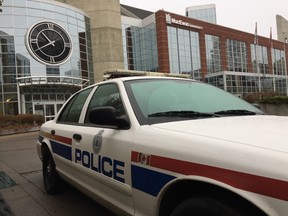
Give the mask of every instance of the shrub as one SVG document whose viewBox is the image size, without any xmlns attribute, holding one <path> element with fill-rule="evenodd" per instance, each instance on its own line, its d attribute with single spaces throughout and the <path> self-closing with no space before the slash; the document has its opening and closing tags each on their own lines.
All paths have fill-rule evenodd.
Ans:
<svg viewBox="0 0 288 216">
<path fill-rule="evenodd" d="M 286 96 L 274 96 L 272 97 L 267 97 L 262 99 L 258 101 L 259 103 L 274 104 L 288 104 L 288 97 Z"/>
<path fill-rule="evenodd" d="M 267 92 L 249 93 L 245 94 L 242 99 L 250 103 L 275 103 L 279 104 L 281 103 L 285 103 L 285 99 L 282 98 L 286 98 L 284 96 L 280 96 L 273 92 L 268 92 L 267 90 Z"/>
<path fill-rule="evenodd" d="M 41 125 L 45 122 L 44 116 L 39 115 L 27 114 L 22 114 L 18 115 L 0 115 L 0 125 L 1 129 L 7 128 L 20 127 L 24 125 L 28 126 L 32 126 Z"/>
<path fill-rule="evenodd" d="M 259 94 L 255 93 L 248 93 L 244 95 L 242 99 L 243 99 L 248 102 L 251 103 L 255 103 L 258 99 L 260 97 Z"/>
</svg>

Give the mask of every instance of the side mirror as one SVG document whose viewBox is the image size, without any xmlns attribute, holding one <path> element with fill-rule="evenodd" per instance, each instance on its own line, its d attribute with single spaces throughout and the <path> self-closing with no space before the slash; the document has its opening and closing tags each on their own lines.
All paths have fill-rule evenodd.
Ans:
<svg viewBox="0 0 288 216">
<path fill-rule="evenodd" d="M 119 128 L 126 129 L 128 129 L 130 126 L 129 122 L 126 117 L 117 117 L 116 114 L 116 110 L 114 107 L 108 106 L 104 106 L 102 107 L 96 107 L 92 109 L 89 113 L 89 121 L 94 124 L 99 125 L 115 126 Z"/>
</svg>

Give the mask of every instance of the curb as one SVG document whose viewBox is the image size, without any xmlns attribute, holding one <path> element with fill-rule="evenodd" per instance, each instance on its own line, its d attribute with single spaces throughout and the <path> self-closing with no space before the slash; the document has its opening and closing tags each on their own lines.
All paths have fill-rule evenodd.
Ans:
<svg viewBox="0 0 288 216">
<path fill-rule="evenodd" d="M 23 133 L 34 132 L 38 131 L 40 130 L 40 126 L 37 126 L 29 128 L 15 129 L 8 129 L 0 130 L 0 136 L 10 135 Z"/>
</svg>

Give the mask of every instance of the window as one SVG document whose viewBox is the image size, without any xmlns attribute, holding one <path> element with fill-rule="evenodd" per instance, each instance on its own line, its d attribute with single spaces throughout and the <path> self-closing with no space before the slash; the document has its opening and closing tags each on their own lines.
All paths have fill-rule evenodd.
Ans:
<svg viewBox="0 0 288 216">
<path fill-rule="evenodd" d="M 273 73 L 276 75 L 285 75 L 285 54 L 283 50 L 275 49 L 273 47 L 272 52 L 272 59 L 273 69 Z"/>
<path fill-rule="evenodd" d="M 190 74 L 195 79 L 200 80 L 202 79 L 201 72 L 200 50 L 199 39 L 199 33 L 197 32 L 185 30 L 178 28 L 171 27 L 167 27 L 168 37 L 169 60 L 170 66 L 170 72 L 176 74 Z"/>
<path fill-rule="evenodd" d="M 125 68 L 132 70 L 154 71 L 158 71 L 159 67 L 158 60 L 158 56 L 156 32 L 156 28 L 155 23 L 151 24 L 141 28 L 134 26 L 127 25 L 123 24 L 122 27 L 123 49 L 124 51 L 124 60 Z"/>
<path fill-rule="evenodd" d="M 247 72 L 247 51 L 245 42 L 229 39 L 228 38 L 226 43 L 227 61 L 227 66 L 229 71 L 242 72 Z"/>
<path fill-rule="evenodd" d="M 84 104 L 88 96 L 92 89 L 93 88 L 89 88 L 80 92 L 76 95 L 68 102 L 60 115 L 59 119 L 58 117 L 58 122 L 65 123 L 78 123 L 81 112 Z"/>
<path fill-rule="evenodd" d="M 89 104 L 85 120 L 85 123 L 89 123 L 89 115 L 88 115 L 91 110 L 96 107 L 109 106 L 113 106 L 116 110 L 116 116 L 119 117 L 125 114 L 125 112 L 123 104 L 117 86 L 114 84 L 105 84 L 107 85 L 102 85 L 98 87 L 91 100 Z"/>
<path fill-rule="evenodd" d="M 220 38 L 221 37 L 206 34 L 205 37 L 206 46 L 206 50 L 207 68 L 208 74 L 212 73 L 216 73 L 222 71 L 221 57 Z"/>
<path fill-rule="evenodd" d="M 268 60 L 268 51 L 267 47 L 258 45 L 251 44 L 251 54 L 252 64 L 253 68 L 252 68 L 254 73 L 258 73 L 258 69 L 259 69 L 259 73 L 263 74 L 267 74 L 269 73 Z M 257 66 L 258 64 L 258 68 L 257 70 Z"/>
</svg>

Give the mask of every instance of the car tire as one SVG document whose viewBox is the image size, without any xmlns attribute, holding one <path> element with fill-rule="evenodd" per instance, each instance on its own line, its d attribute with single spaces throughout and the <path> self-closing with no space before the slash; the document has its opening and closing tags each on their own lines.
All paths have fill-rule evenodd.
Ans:
<svg viewBox="0 0 288 216">
<path fill-rule="evenodd" d="M 45 189 L 48 194 L 56 194 L 60 192 L 61 185 L 62 183 L 61 179 L 57 172 L 56 168 L 55 163 L 51 154 L 49 150 L 45 150 L 43 154 L 43 160 L 42 167 L 43 177 Z"/>
<path fill-rule="evenodd" d="M 229 204 L 222 203 L 213 199 L 204 197 L 201 197 L 197 198 L 191 198 L 184 201 L 179 204 L 172 212 L 170 216 L 192 216 L 190 215 L 197 216 L 247 216 L 247 214 L 243 213 L 238 209 L 234 209 L 233 206 L 227 205 Z M 238 207 L 241 208 L 241 206 Z"/>
</svg>

